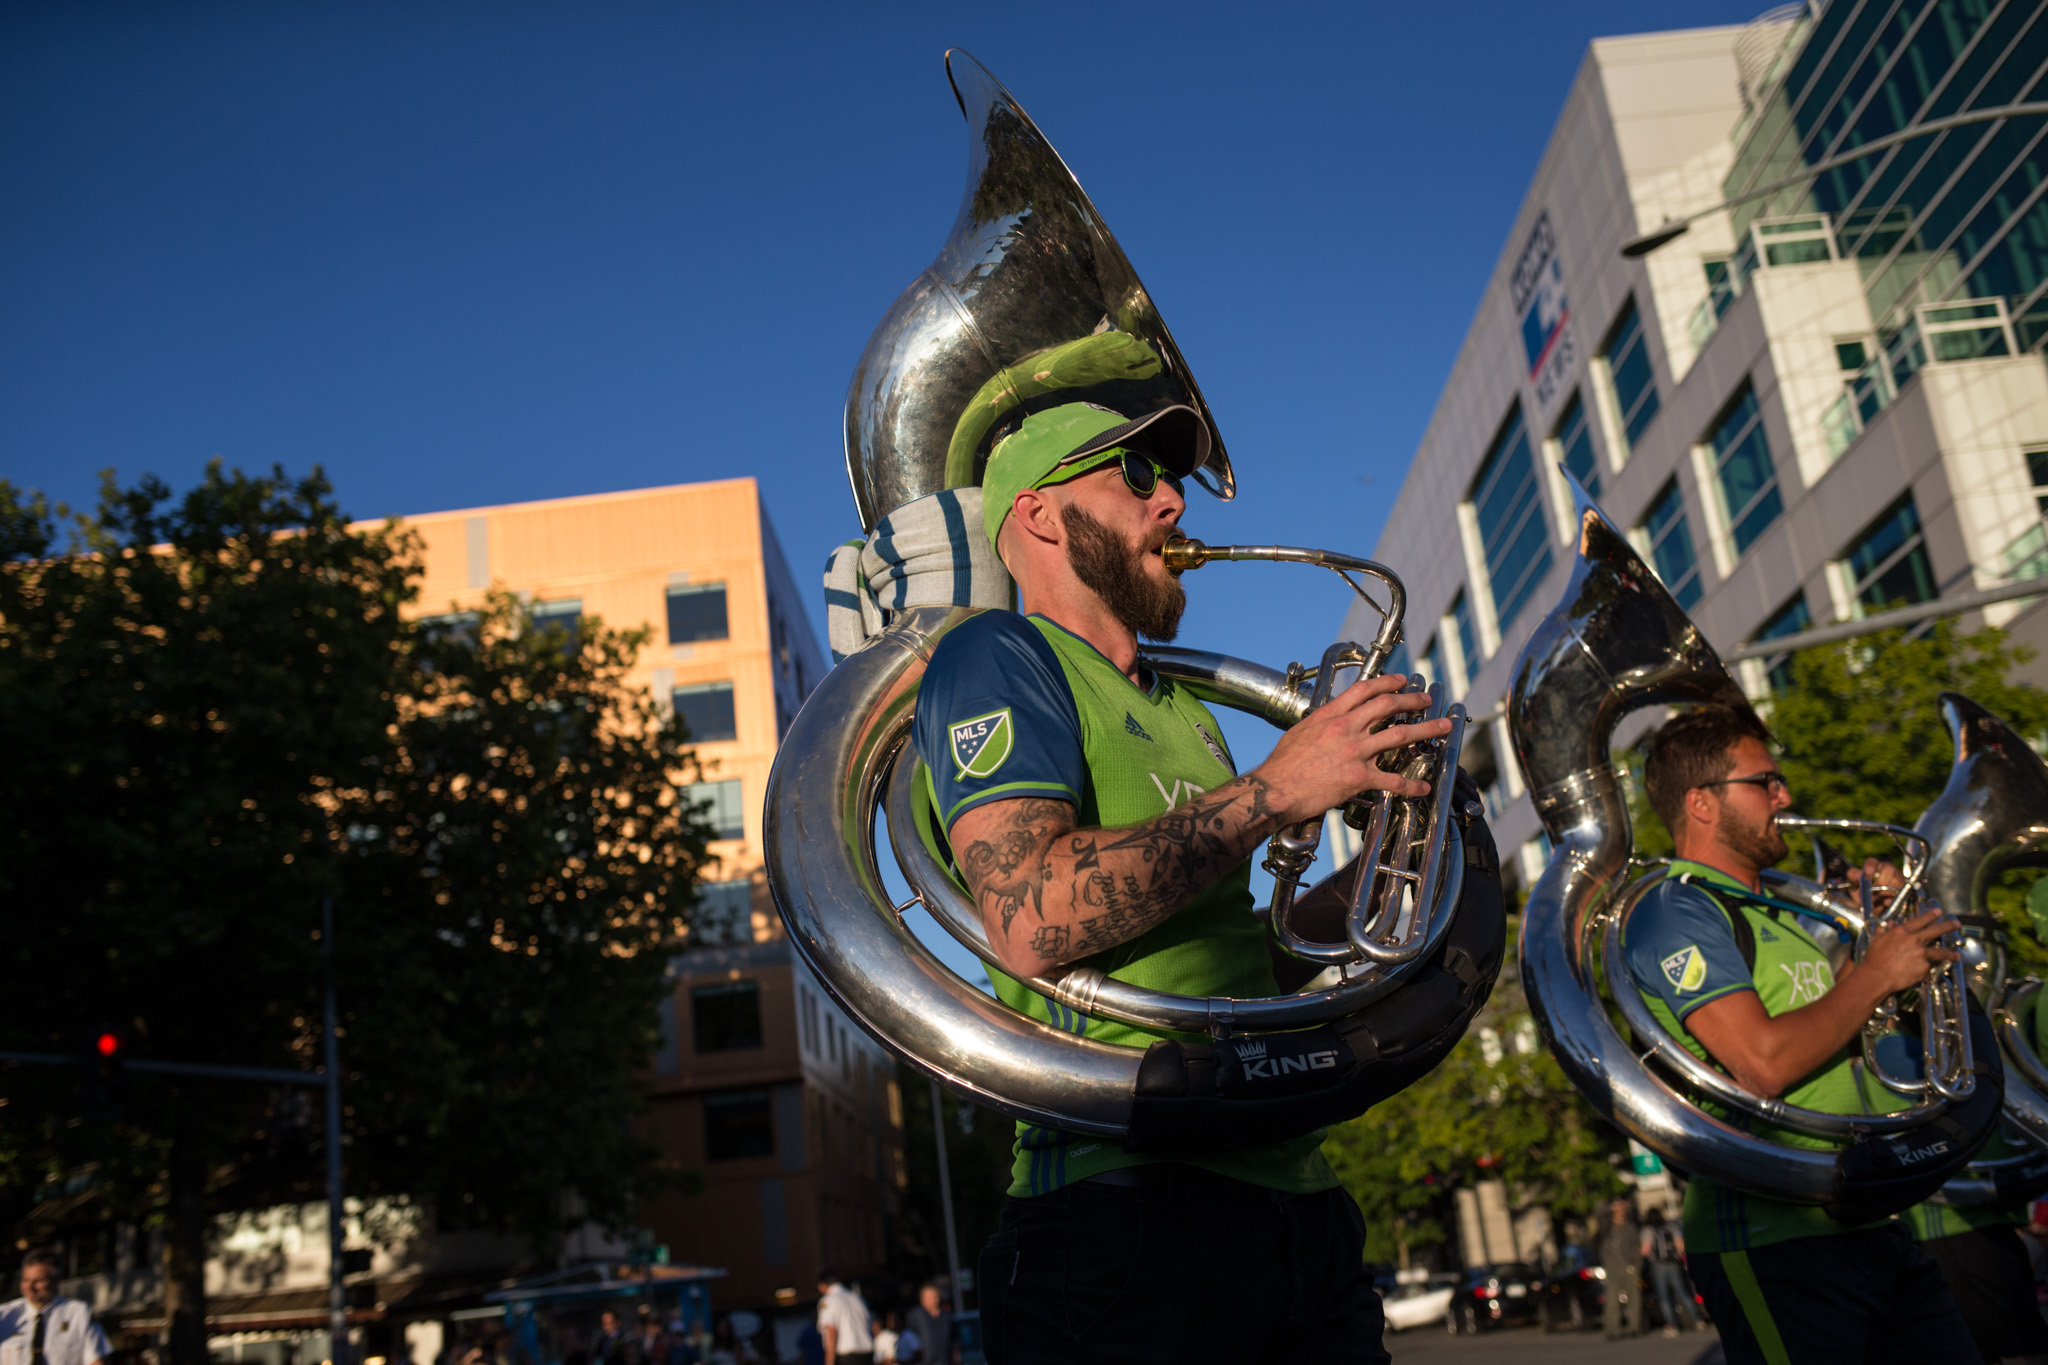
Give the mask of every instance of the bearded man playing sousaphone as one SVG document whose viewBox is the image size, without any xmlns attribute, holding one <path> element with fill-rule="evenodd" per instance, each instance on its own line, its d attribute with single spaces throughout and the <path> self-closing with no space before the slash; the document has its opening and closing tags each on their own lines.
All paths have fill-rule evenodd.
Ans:
<svg viewBox="0 0 2048 1365">
<path fill-rule="evenodd" d="M 1643 896 L 1626 927 L 1626 961 L 1652 1012 L 1672 1035 L 1755 1094 L 1830 1113 L 1890 1112 L 1908 1102 L 1867 1075 L 1850 1047 L 1879 1003 L 1957 956 L 1934 942 L 1957 925 L 1937 909 L 1875 933 L 1862 960 L 1837 973 L 1793 906 L 1762 894 L 1760 875 L 1788 854 L 1774 820 L 1792 801 L 1761 722 L 1747 709 L 1707 705 L 1678 715 L 1654 735 L 1644 770 L 1649 801 L 1671 834 L 1676 852 L 1665 879 Z M 1847 1227 L 1818 1207 L 1767 1199 L 1698 1177 L 1686 1189 L 1683 1228 L 1688 1268 L 1718 1327 L 1728 1361 L 1799 1365 L 1861 1361 L 1974 1362 L 1982 1359 L 1934 1262 L 1895 1218 Z M 1872 878 L 1880 894 L 1902 884 L 1896 869 L 1872 859 L 1850 876 Z M 1786 1130 L 1763 1130 L 1774 1141 L 1813 1148 L 1830 1147 L 1828 1140 Z"/>
<path fill-rule="evenodd" d="M 999 997 L 1042 1023 L 1092 1039 L 1143 1048 L 1162 1036 L 1053 1003 L 1015 979 L 1083 960 L 1132 983 L 1198 996 L 1266 996 L 1278 990 L 1249 891 L 1249 854 L 1272 833 L 1370 789 L 1422 796 L 1428 785 L 1379 770 L 1380 754 L 1449 731 L 1449 722 L 1399 723 L 1427 701 L 1398 674 L 1356 684 L 1284 733 L 1266 762 L 1239 776 L 1213 715 L 1181 685 L 1140 665 L 1138 638 L 1173 639 L 1185 596 L 1160 555 L 1185 509 L 1181 483 L 1207 456 L 1208 430 L 1193 409 L 1175 405 L 1133 419 L 1095 404 L 1070 403 L 1034 414 L 993 449 L 983 483 L 984 527 L 1017 585 L 1021 612 L 988 610 L 950 631 L 936 649 L 920 686 L 913 739 L 931 778 L 933 807 L 1005 974 L 993 973 Z M 1020 1123 L 1005 1215 L 980 1260 L 977 1287 L 991 1362 L 1384 1361 L 1381 1306 L 1362 1265 L 1363 1220 L 1320 1152 L 1321 1132 L 1211 1156 L 1161 1162 L 1081 1134 Z"/>
</svg>

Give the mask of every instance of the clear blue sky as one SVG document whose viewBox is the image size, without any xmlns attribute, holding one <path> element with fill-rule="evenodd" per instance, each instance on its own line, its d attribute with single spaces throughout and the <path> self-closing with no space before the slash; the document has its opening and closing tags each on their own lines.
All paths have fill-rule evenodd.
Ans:
<svg viewBox="0 0 2048 1365">
<path fill-rule="evenodd" d="M 1210 400 L 1236 460 L 1242 493 L 1229 507 L 1197 494 L 1186 524 L 1198 537 L 1370 550 L 1590 38 L 1748 20 L 1764 0 L 1430 5 L 688 5 L 17 3 L 0 12 L 0 476 L 78 505 L 92 501 L 100 469 L 190 484 L 211 456 L 248 468 L 325 466 L 350 514 L 371 517 L 755 474 L 801 581 L 856 527 L 843 473 L 841 411 L 853 362 L 882 311 L 936 252 L 962 192 L 966 139 L 940 63 L 947 45 L 967 47 L 1008 84 L 1075 169 L 1144 277 Z M 1346 608 L 1343 586 L 1310 570 L 1223 565 L 1195 577 L 1184 641 L 1277 664 L 1318 655 Z M 1267 747 L 1249 723 L 1231 727 L 1243 758 Z"/>
</svg>

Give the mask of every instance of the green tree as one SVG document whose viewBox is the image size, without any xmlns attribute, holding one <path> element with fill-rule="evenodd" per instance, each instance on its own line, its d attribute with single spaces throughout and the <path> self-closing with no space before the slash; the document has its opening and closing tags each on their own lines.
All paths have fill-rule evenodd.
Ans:
<svg viewBox="0 0 2048 1365">
<path fill-rule="evenodd" d="M 547 1239 L 586 1215 L 615 1223 L 661 1173 L 627 1121 L 641 1096 L 635 1078 L 654 1046 L 664 946 L 684 925 L 709 830 L 677 790 L 695 771 L 680 728 L 623 683 L 641 639 L 585 620 L 578 639 L 538 628 L 509 596 L 455 627 L 406 621 L 418 568 L 411 538 L 395 527 L 352 528 L 321 475 L 253 477 L 215 467 L 180 501 L 155 479 L 105 493 L 59 546 L 60 509 L 0 482 L 0 742 L 14 779 L 0 790 L 0 898 L 23 909 L 4 950 L 14 986 L 0 1006 L 0 1047 L 75 1053 L 89 1030 L 113 1022 L 131 1031 L 141 1057 L 306 1069 L 320 1064 L 321 900 L 335 898 L 350 1193 L 413 1200 L 444 1226 L 477 1226 Z M 128 1074 L 117 1121 L 80 1123 L 78 1090 L 60 1071 L 20 1071 L 0 1112 L 0 1167 L 17 1197 L 37 1180 L 89 1170 L 115 1206 L 162 1219 L 172 1358 L 184 1365 L 205 1361 L 202 1263 L 213 1213 L 318 1195 L 319 1133 L 299 1098 L 238 1084 Z"/>
<path fill-rule="evenodd" d="M 1015 1121 L 989 1109 L 968 1102 L 941 1088 L 941 1118 L 946 1135 L 959 1253 L 971 1272 L 983 1245 L 995 1233 L 1011 1178 Z M 906 1183 L 903 1193 L 900 1233 L 890 1253 L 892 1270 L 909 1284 L 946 1272 L 946 1246 L 929 1080 L 909 1066 L 898 1063 L 897 1082 L 902 1098 Z"/>
<path fill-rule="evenodd" d="M 1485 1010 L 1443 1064 L 1405 1091 L 1332 1130 L 1322 1150 L 1366 1217 L 1368 1260 L 1404 1262 L 1413 1252 L 1446 1240 L 1452 1191 L 1477 1179 L 1496 1178 L 1546 1204 L 1558 1217 L 1584 1216 L 1622 1188 L 1617 1169 L 1623 1141 L 1579 1096 L 1548 1051 L 1535 1039 L 1534 1024 L 1510 962 Z"/>
</svg>

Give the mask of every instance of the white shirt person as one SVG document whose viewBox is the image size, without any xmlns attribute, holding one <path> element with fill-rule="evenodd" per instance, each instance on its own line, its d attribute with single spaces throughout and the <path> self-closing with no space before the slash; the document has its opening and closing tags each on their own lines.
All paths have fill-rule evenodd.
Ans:
<svg viewBox="0 0 2048 1365">
<path fill-rule="evenodd" d="M 45 1253 L 32 1253 L 23 1263 L 20 1282 L 22 1297 L 0 1305 L 0 1365 L 97 1365 L 111 1353 L 108 1340 L 85 1303 L 57 1294 L 59 1268 L 55 1258 Z"/>
</svg>

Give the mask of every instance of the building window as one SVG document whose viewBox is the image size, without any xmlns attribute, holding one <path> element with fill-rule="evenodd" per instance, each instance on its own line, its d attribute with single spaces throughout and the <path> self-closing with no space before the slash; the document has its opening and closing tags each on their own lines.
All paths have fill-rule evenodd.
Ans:
<svg viewBox="0 0 2048 1365">
<path fill-rule="evenodd" d="M 729 639 L 726 586 L 723 581 L 703 584 L 684 584 L 670 586 L 667 593 L 667 626 L 669 643 L 678 644 Z"/>
<path fill-rule="evenodd" d="M 2043 517 L 2048 517 L 2048 449 L 2025 451 L 2025 457 L 2028 468 L 2037 510 Z"/>
<path fill-rule="evenodd" d="M 535 625 L 543 629 L 552 627 L 562 629 L 566 635 L 568 648 L 573 650 L 579 646 L 582 605 L 580 598 L 533 602 L 530 609 Z"/>
<path fill-rule="evenodd" d="M 1464 686 L 1469 687 L 1472 676 L 1476 674 L 1482 661 L 1479 637 L 1467 594 L 1460 591 L 1451 604 L 1449 615 L 1453 624 L 1460 653 Z"/>
<path fill-rule="evenodd" d="M 1654 500 L 1641 528 L 1652 565 L 1680 607 L 1688 611 L 1699 601 L 1702 589 L 1696 557 L 1687 525 L 1682 494 L 1676 478 L 1669 481 Z"/>
<path fill-rule="evenodd" d="M 698 946 L 727 946 L 752 942 L 752 886 L 747 879 L 708 882 L 699 887 L 699 899 L 690 917 L 691 941 Z"/>
<path fill-rule="evenodd" d="M 1803 592 L 1796 595 L 1768 619 L 1756 632 L 1754 640 L 1763 641 L 1790 635 L 1808 629 L 1813 622 Z M 1783 692 L 1791 686 L 1790 652 L 1765 657 L 1763 665 L 1773 691 Z"/>
<path fill-rule="evenodd" d="M 737 739 L 733 684 L 729 681 L 718 682 L 680 686 L 673 689 L 671 695 L 673 710 L 686 726 L 689 740 L 702 743 L 731 741 Z"/>
<path fill-rule="evenodd" d="M 744 838 L 744 815 L 741 778 L 718 781 L 693 783 L 683 788 L 684 798 L 695 805 L 706 814 L 713 828 L 713 837 L 723 839 Z"/>
<path fill-rule="evenodd" d="M 1604 351 L 1610 383 L 1627 440 L 1632 448 L 1659 410 L 1660 401 L 1656 389 L 1654 372 L 1635 301 L 1632 297 L 1614 328 Z"/>
<path fill-rule="evenodd" d="M 1909 492 L 1893 504 L 1849 549 L 1842 560 L 1856 614 L 1932 600 L 1937 594 L 1933 572 L 1913 498 Z"/>
<path fill-rule="evenodd" d="M 692 1021 L 696 1052 L 703 1053 L 756 1049 L 763 1046 L 758 982 L 742 980 L 693 987 L 691 991 Z"/>
<path fill-rule="evenodd" d="M 1522 414 L 1518 404 L 1482 464 L 1471 494 L 1494 605 L 1497 628 L 1504 634 L 1551 566 L 1551 545 L 1540 509 L 1542 494 Z M 1468 658 L 1468 668 L 1476 662 L 1476 653 Z"/>
<path fill-rule="evenodd" d="M 1598 498 L 1602 492 L 1598 464 L 1584 407 L 1579 394 L 1575 391 L 1558 424 L 1555 437 L 1560 451 L 1561 463 L 1591 497 Z"/>
<path fill-rule="evenodd" d="M 769 1090 L 761 1088 L 706 1094 L 703 1099 L 706 1157 L 710 1161 L 730 1160 L 773 1155 L 775 1149 L 772 1098 Z"/>
<path fill-rule="evenodd" d="M 1383 675 L 1401 674 L 1406 675 L 1413 671 L 1408 644 L 1404 641 L 1396 645 L 1383 668 Z"/>
<path fill-rule="evenodd" d="M 1445 686 L 1447 696 L 1451 690 L 1450 680 L 1445 672 L 1440 638 L 1433 637 L 1424 652 L 1425 680 L 1428 685 L 1440 684 Z"/>
<path fill-rule="evenodd" d="M 1745 383 L 1740 395 L 1717 426 L 1711 438 L 1717 478 L 1736 554 L 1741 555 L 1781 514 L 1782 502 L 1774 467 L 1752 386 Z"/>
</svg>

